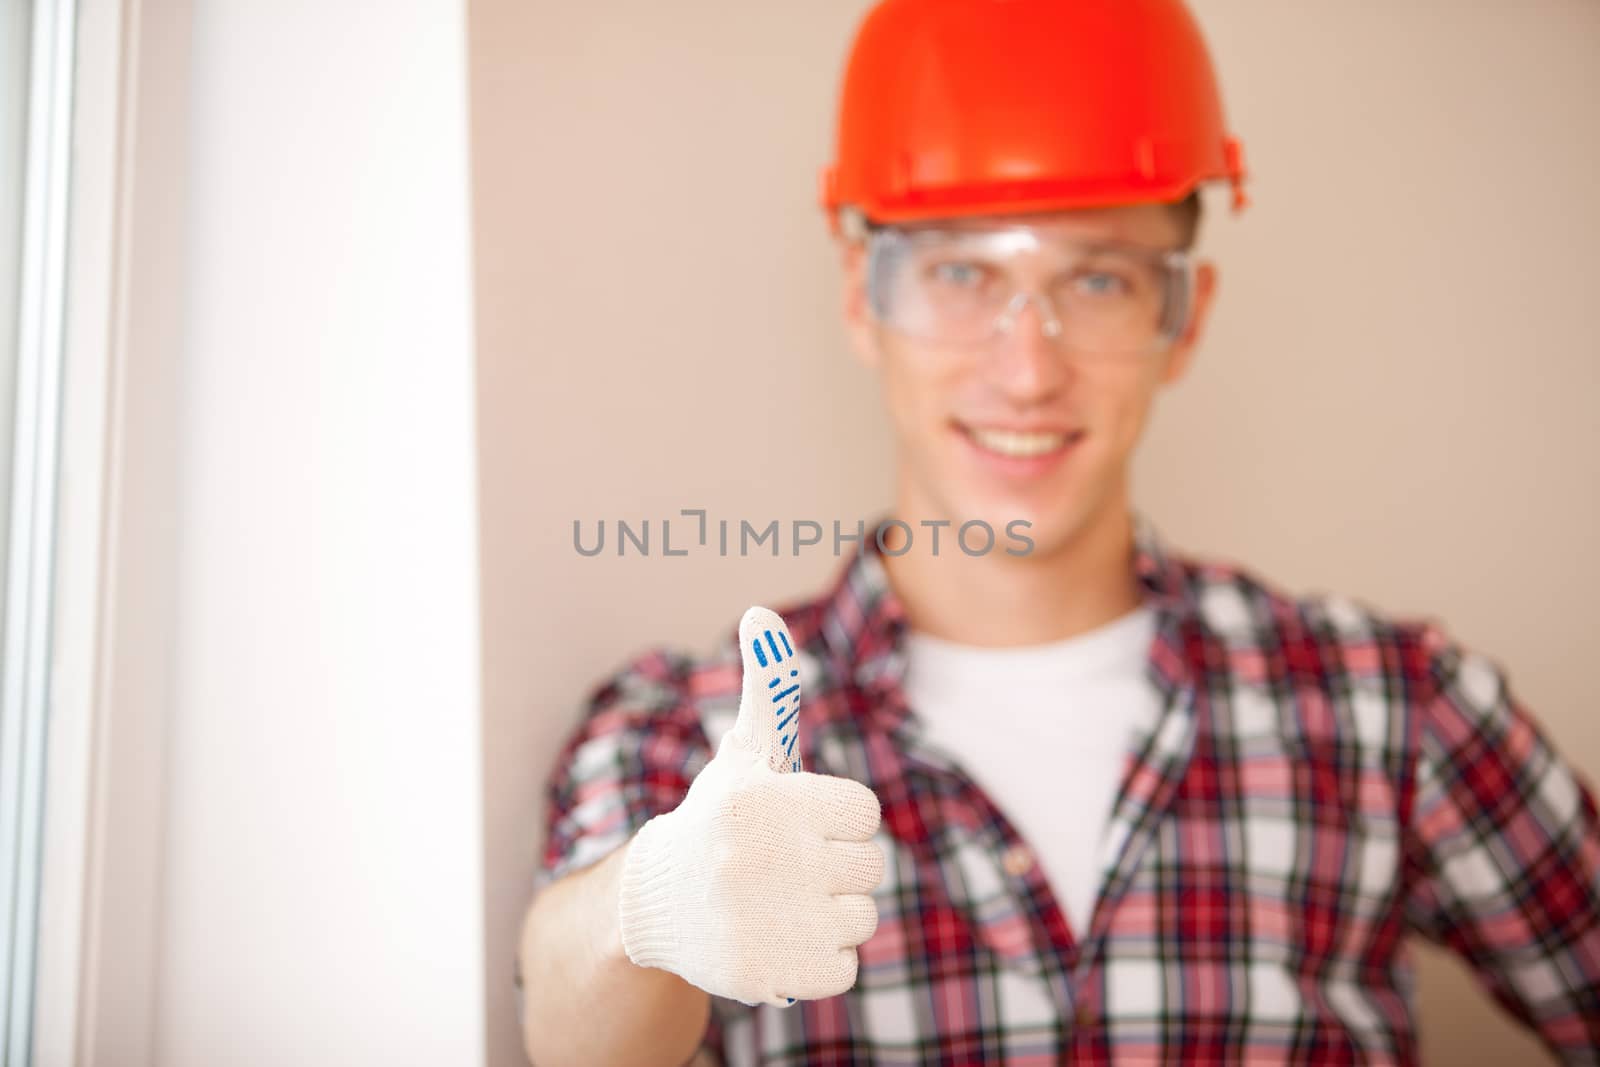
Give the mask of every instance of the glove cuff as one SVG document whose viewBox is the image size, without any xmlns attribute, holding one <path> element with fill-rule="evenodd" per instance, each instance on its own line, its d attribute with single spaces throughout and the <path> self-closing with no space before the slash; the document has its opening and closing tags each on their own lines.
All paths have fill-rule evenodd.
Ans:
<svg viewBox="0 0 1600 1067">
<path fill-rule="evenodd" d="M 666 821 L 672 813 L 668 812 L 652 818 L 643 825 L 628 845 L 619 887 L 619 924 L 624 949 L 630 960 L 638 966 L 661 967 L 674 957 L 673 949 L 679 939 L 677 929 L 682 902 L 674 891 L 677 882 L 673 875 L 675 863 Z"/>
</svg>

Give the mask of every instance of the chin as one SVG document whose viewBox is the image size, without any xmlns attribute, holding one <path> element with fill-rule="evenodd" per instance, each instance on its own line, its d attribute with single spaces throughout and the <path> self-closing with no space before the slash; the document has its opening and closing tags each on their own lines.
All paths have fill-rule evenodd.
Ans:
<svg viewBox="0 0 1600 1067">
<path fill-rule="evenodd" d="M 1070 544 L 1103 519 L 1106 510 L 1117 496 L 1100 485 L 1086 487 L 1074 479 L 1063 479 L 1061 484 L 1042 486 L 1027 492 L 995 492 L 995 487 L 963 485 L 948 498 L 963 506 L 953 513 L 953 526 L 972 519 L 982 519 L 994 529 L 997 545 L 1016 547 L 1022 537 L 1034 542 L 1029 555 L 1037 557 L 1050 554 Z M 1027 523 L 1017 527 L 1017 536 L 1008 535 L 1008 525 L 1015 522 Z"/>
<path fill-rule="evenodd" d="M 1032 555 L 1040 557 L 1049 555 L 1063 548 L 1079 536 L 1087 525 L 1087 520 L 1081 515 L 1074 514 L 1069 516 L 1051 515 L 1035 522 L 1032 527 L 1023 531 L 1034 543 Z"/>
<path fill-rule="evenodd" d="M 1015 462 L 984 453 L 959 432 L 944 432 L 925 442 L 919 459 L 909 469 L 923 473 L 921 498 L 930 506 L 920 509 L 924 517 L 949 520 L 950 528 L 940 533 L 941 555 L 946 543 L 953 543 L 962 524 L 982 520 L 994 531 L 996 551 L 1022 546 L 1022 538 L 1033 541 L 1030 557 L 1047 554 L 1068 545 L 1096 522 L 1107 505 L 1116 498 L 1114 476 L 1109 476 L 1099 437 L 1089 433 L 1056 456 L 1034 461 Z M 1025 523 L 1014 536 L 1007 529 L 1012 523 Z"/>
<path fill-rule="evenodd" d="M 1027 547 L 1026 541 L 1034 542 L 1027 555 L 1036 555 L 1069 540 L 1081 521 L 1076 515 L 1064 515 L 1060 507 L 1041 506 L 1038 501 L 1026 501 L 980 493 L 957 491 L 944 496 L 949 505 L 941 509 L 951 525 L 940 532 L 940 552 L 959 551 L 955 540 L 964 524 L 977 521 L 987 524 L 994 534 L 993 553 L 1004 554 L 1006 549 L 1020 550 Z M 982 530 L 974 528 L 968 535 L 970 546 L 976 548 L 983 538 Z"/>
</svg>

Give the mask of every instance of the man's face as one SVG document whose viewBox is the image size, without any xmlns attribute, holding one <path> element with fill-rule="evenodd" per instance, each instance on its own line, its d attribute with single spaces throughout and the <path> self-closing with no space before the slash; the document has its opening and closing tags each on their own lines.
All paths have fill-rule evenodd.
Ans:
<svg viewBox="0 0 1600 1067">
<path fill-rule="evenodd" d="M 1060 550 L 1086 530 L 1126 509 L 1128 464 L 1157 390 L 1184 373 L 1214 288 L 1214 272 L 1208 263 L 1197 268 L 1189 325 L 1177 340 L 1149 354 L 1111 358 L 1078 356 L 1047 335 L 1035 304 L 1023 309 L 1011 330 L 982 345 L 950 345 L 906 336 L 879 323 L 869 310 L 865 289 L 865 255 L 857 245 L 846 249 L 846 320 L 858 355 L 879 373 L 899 452 L 897 517 L 909 522 L 986 520 L 1004 545 L 1006 523 L 1028 520 L 1036 557 Z M 962 226 L 1024 221 L 1060 241 L 1119 242 L 1167 250 L 1182 246 L 1182 226 L 1169 207 L 1154 204 L 956 223 Z"/>
</svg>

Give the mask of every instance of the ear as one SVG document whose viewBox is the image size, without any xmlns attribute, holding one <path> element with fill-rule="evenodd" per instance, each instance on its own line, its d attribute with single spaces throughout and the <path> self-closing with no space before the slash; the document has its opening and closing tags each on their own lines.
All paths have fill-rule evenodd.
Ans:
<svg viewBox="0 0 1600 1067">
<path fill-rule="evenodd" d="M 1189 320 L 1181 337 L 1173 344 L 1161 376 L 1162 384 L 1174 384 L 1187 373 L 1207 321 L 1218 283 L 1218 274 L 1214 264 L 1203 260 L 1196 265 L 1194 291 L 1192 295 Z"/>
<path fill-rule="evenodd" d="M 868 303 L 866 288 L 866 248 L 862 242 L 840 239 L 843 270 L 842 306 L 844 322 L 854 353 L 859 361 L 870 369 L 876 369 L 880 361 L 876 327 Z"/>
</svg>

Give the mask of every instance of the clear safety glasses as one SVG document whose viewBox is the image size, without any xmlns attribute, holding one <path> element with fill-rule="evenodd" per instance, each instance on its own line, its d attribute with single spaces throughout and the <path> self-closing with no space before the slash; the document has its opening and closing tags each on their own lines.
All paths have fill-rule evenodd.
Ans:
<svg viewBox="0 0 1600 1067">
<path fill-rule="evenodd" d="M 1182 334 L 1190 313 L 1191 261 L 1187 251 L 1114 243 L 1069 240 L 1028 226 L 980 227 L 923 226 L 875 228 L 868 233 L 867 287 L 870 306 L 878 322 L 903 335 L 954 347 L 984 346 L 1013 331 L 1027 306 L 1034 305 L 1041 333 L 1074 356 L 1122 358 L 1142 356 L 1166 346 Z"/>
</svg>

